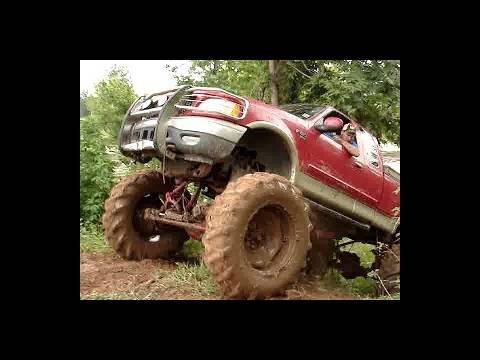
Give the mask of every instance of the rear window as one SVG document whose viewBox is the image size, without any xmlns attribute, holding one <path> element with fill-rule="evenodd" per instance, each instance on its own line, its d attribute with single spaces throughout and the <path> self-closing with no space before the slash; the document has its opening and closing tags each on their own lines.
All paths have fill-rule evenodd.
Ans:
<svg viewBox="0 0 480 360">
<path fill-rule="evenodd" d="M 308 119 L 313 116 L 325 109 L 326 108 L 315 104 L 288 104 L 286 105 L 280 105 L 279 107 L 280 109 L 298 117 L 304 119 Z"/>
</svg>

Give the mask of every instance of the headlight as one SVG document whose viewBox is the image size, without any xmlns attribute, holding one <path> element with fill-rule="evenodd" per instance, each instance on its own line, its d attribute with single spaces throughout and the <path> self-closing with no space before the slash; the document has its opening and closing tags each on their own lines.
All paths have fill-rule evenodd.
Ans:
<svg viewBox="0 0 480 360">
<path fill-rule="evenodd" d="M 223 99 L 210 98 L 212 99 L 207 99 L 200 103 L 197 109 L 209 112 L 215 112 L 223 114 L 228 116 L 232 116 L 238 118 L 241 112 L 241 109 L 239 104 Z"/>
</svg>

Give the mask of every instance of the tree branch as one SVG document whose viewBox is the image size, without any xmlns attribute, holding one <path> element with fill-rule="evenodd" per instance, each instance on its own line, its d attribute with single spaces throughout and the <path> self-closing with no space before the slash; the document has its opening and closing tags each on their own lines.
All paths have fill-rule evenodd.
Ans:
<svg viewBox="0 0 480 360">
<path fill-rule="evenodd" d="M 303 65 L 306 70 L 311 72 L 316 73 L 315 71 L 308 68 L 305 63 L 304 60 L 301 60 L 301 61 Z"/>
<path fill-rule="evenodd" d="M 267 86 L 264 86 L 262 89 L 261 96 L 261 100 L 264 101 L 264 97 Z"/>
<path fill-rule="evenodd" d="M 310 76 L 304 73 L 300 70 L 291 64 L 292 63 L 287 62 L 285 63 L 294 69 L 298 72 L 310 79 L 313 77 L 311 76 Z"/>
</svg>

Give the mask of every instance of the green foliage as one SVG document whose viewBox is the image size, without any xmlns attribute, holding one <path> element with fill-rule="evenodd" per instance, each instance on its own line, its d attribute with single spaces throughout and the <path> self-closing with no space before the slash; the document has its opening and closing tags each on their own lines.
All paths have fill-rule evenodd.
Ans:
<svg viewBox="0 0 480 360">
<path fill-rule="evenodd" d="M 303 85 L 305 90 L 298 99 L 303 102 L 316 102 L 332 105 L 358 119 L 361 124 L 373 132 L 380 140 L 393 142 L 399 145 L 400 109 L 400 61 L 385 60 L 387 61 L 338 61 L 332 62 L 318 61 L 312 65 L 314 75 Z"/>
<path fill-rule="evenodd" d="M 87 108 L 86 104 L 87 92 L 82 92 L 80 95 L 80 116 L 81 118 L 89 115 L 90 113 Z"/>
<path fill-rule="evenodd" d="M 363 297 L 372 298 L 376 297 L 376 281 L 371 278 L 358 277 L 353 279 L 346 279 L 335 269 L 330 269 L 324 279 L 327 286 L 333 288 L 342 288 L 351 294 Z M 360 243 L 355 243 L 350 245 L 346 245 L 342 250 L 357 254 L 360 258 L 361 265 L 367 268 L 371 266 L 375 259 L 375 255 L 370 251 L 376 246 Z M 347 242 L 352 239 L 344 238 L 339 242 Z"/>
<path fill-rule="evenodd" d="M 352 243 L 354 244 L 344 246 L 343 250 L 346 251 L 357 254 L 359 257 L 361 262 L 361 266 L 369 268 L 375 260 L 375 255 L 371 252 L 375 247 L 374 245 L 359 243 Z M 339 243 L 344 243 L 352 240 L 348 238 L 343 238 Z"/>
<path fill-rule="evenodd" d="M 130 161 L 119 155 L 117 148 L 117 138 L 123 116 L 131 104 L 136 98 L 132 85 L 127 76 L 126 72 L 122 69 L 114 68 L 105 79 L 98 83 L 95 89 L 95 94 L 87 97 L 86 102 L 90 115 L 80 120 L 80 217 L 87 222 L 93 223 L 98 222 L 103 211 L 103 205 L 115 181 L 115 169 L 126 165 Z"/>
<path fill-rule="evenodd" d="M 359 277 L 352 279 L 346 279 L 342 276 L 338 270 L 334 269 L 329 269 L 329 270 L 323 279 L 324 282 L 327 287 L 332 289 L 336 289 L 340 288 L 353 295 L 364 297 L 375 297 L 376 293 L 376 284 L 374 279 L 368 278 Z"/>
<path fill-rule="evenodd" d="M 220 87 L 228 91 L 231 91 L 240 95 L 252 97 L 266 101 L 270 100 L 268 64 L 266 61 L 222 60 L 194 60 L 188 74 L 186 75 L 178 75 L 175 68 L 170 69 L 180 86 L 186 84 L 198 86 Z"/>
<path fill-rule="evenodd" d="M 97 224 L 84 223 L 80 220 L 80 252 L 104 252 L 111 251 L 111 247 L 105 241 L 102 228 Z"/>
<path fill-rule="evenodd" d="M 115 66 L 109 73 L 107 78 L 99 82 L 95 87 L 95 95 L 86 98 L 87 109 L 105 125 L 106 131 L 110 132 L 116 138 L 120 127 L 123 116 L 133 102 L 137 97 L 134 92 L 133 87 L 129 78 L 126 70 Z"/>
<path fill-rule="evenodd" d="M 183 245 L 182 252 L 182 256 L 186 258 L 187 260 L 199 263 L 201 261 L 204 250 L 204 248 L 202 242 L 192 238 L 188 239 Z"/>
<path fill-rule="evenodd" d="M 89 222 L 97 222 L 100 218 L 103 208 L 103 203 L 108 195 L 113 183 L 113 179 L 112 175 L 113 169 L 113 163 L 105 151 L 106 144 L 111 142 L 110 136 L 102 130 L 102 125 L 97 116 L 92 115 L 81 121 L 80 126 L 80 144 L 81 148 L 80 155 L 80 217 Z"/>
<path fill-rule="evenodd" d="M 400 62 L 392 60 L 347 60 L 337 61 L 315 60 L 281 60 L 279 66 L 278 78 L 280 94 L 280 104 L 293 103 L 315 103 L 333 106 L 355 118 L 364 126 L 374 133 L 383 142 L 392 142 L 398 145 L 400 140 L 399 130 L 400 124 Z M 267 60 L 195 60 L 187 75 L 178 75 L 175 68 L 170 69 L 179 84 L 191 84 L 195 86 L 213 86 L 220 87 L 238 94 L 270 102 L 270 91 L 268 65 Z"/>
</svg>

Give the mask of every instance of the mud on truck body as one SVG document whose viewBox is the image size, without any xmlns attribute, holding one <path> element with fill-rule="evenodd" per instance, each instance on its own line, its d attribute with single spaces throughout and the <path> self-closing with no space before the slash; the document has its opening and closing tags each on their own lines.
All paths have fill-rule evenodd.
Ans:
<svg viewBox="0 0 480 360">
<path fill-rule="evenodd" d="M 383 163 L 377 140 L 362 127 L 358 127 L 356 135 L 360 156 L 352 157 L 336 142 L 329 137 L 322 123 L 327 116 L 339 117 L 346 123 L 352 119 L 332 107 L 303 104 L 274 107 L 253 99 L 247 99 L 221 89 L 182 86 L 174 89 L 140 97 L 134 102 L 125 115 L 119 137 L 119 147 L 122 154 L 144 164 L 156 157 L 162 163 L 158 170 L 148 170 L 128 176 L 113 188 L 105 207 L 103 222 L 107 240 L 118 253 L 126 259 L 169 258 L 179 251 L 189 237 L 200 239 L 204 245 L 204 261 L 227 298 L 265 298 L 282 292 L 297 279 L 302 270 L 321 276 L 331 267 L 336 267 L 346 279 L 364 275 L 375 269 L 384 290 L 394 291 L 399 279 L 400 234 L 399 189 L 400 175 Z M 358 256 L 344 251 L 334 240 L 344 238 L 375 245 L 376 260 L 370 269 L 362 267 Z M 195 184 L 196 190 L 191 192 L 186 189 L 189 184 Z M 205 202 L 200 199 L 215 199 Z"/>
</svg>

